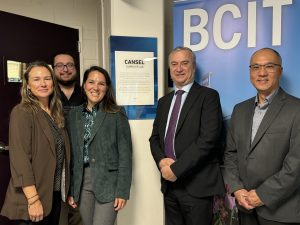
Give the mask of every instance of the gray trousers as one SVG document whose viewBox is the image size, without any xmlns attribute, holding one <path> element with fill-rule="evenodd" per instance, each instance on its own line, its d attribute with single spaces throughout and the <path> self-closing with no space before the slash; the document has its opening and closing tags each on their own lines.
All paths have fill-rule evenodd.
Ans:
<svg viewBox="0 0 300 225">
<path fill-rule="evenodd" d="M 255 210 L 254 209 L 252 213 L 246 213 L 239 211 L 240 220 L 240 224 L 243 225 L 300 225 L 299 223 L 288 223 L 273 221 L 267 220 L 261 217 L 257 214 Z"/>
<path fill-rule="evenodd" d="M 116 219 L 117 213 L 114 209 L 114 201 L 107 203 L 102 203 L 98 201 L 95 197 L 93 189 L 91 171 L 89 167 L 86 167 L 84 171 L 84 177 L 83 184 L 80 197 L 79 208 L 82 219 L 84 225 L 114 225 Z"/>
</svg>

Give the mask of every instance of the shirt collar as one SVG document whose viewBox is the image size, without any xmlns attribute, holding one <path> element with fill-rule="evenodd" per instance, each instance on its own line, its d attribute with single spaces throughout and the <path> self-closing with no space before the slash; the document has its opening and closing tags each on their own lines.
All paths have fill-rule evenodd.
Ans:
<svg viewBox="0 0 300 225">
<path fill-rule="evenodd" d="M 100 107 L 100 103 L 97 103 L 92 109 L 92 111 L 88 110 L 87 106 L 87 102 L 86 101 L 83 105 L 82 112 L 86 112 L 89 113 L 94 112 L 98 112 Z"/>
<path fill-rule="evenodd" d="M 178 89 L 175 85 L 175 92 L 174 92 L 175 94 L 178 90 L 182 90 L 186 93 L 188 93 L 190 90 L 194 82 L 192 82 L 184 86 L 180 89 Z"/>
<path fill-rule="evenodd" d="M 271 104 L 272 101 L 278 92 L 279 88 L 278 88 L 271 93 L 271 94 L 266 97 L 263 104 L 260 108 L 263 108 Z M 259 106 L 258 103 L 258 93 L 255 98 L 255 105 L 258 106 Z"/>
</svg>

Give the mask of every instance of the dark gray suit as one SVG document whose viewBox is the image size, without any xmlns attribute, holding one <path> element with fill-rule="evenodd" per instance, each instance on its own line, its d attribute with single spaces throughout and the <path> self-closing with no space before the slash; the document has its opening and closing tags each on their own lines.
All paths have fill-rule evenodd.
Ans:
<svg viewBox="0 0 300 225">
<path fill-rule="evenodd" d="M 224 174 L 225 183 L 229 184 L 232 192 L 242 189 L 250 190 L 256 189 L 257 194 L 265 205 L 256 208 L 257 215 L 269 220 L 290 223 L 300 222 L 300 100 L 286 93 L 280 88 L 270 105 L 251 144 L 251 135 L 252 123 L 255 106 L 255 97 L 247 100 L 235 106 L 232 115 L 227 136 L 227 143 L 224 161 Z"/>
</svg>

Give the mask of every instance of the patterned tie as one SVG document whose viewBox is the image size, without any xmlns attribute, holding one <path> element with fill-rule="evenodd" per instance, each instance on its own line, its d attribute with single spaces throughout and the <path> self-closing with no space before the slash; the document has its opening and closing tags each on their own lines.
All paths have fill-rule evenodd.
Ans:
<svg viewBox="0 0 300 225">
<path fill-rule="evenodd" d="M 176 159 L 174 148 L 174 142 L 176 126 L 181 103 L 182 95 L 185 92 L 182 90 L 178 90 L 176 93 L 176 98 L 170 118 L 167 133 L 165 139 L 165 153 L 168 158 Z"/>
</svg>

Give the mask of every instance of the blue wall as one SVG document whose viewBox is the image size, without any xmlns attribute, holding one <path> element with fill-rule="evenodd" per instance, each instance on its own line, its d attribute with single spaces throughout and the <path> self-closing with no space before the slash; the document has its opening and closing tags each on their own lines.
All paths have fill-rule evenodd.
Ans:
<svg viewBox="0 0 300 225">
<path fill-rule="evenodd" d="M 174 19 L 174 47 L 184 45 L 193 49 L 197 58 L 197 69 L 196 80 L 201 83 L 204 79 L 207 85 L 206 75 L 210 74 L 209 82 L 209 86 L 217 90 L 220 94 L 224 117 L 229 118 L 235 104 L 255 95 L 256 91 L 251 84 L 249 78 L 249 60 L 253 52 L 263 47 L 270 47 L 275 49 L 282 55 L 284 72 L 281 82 L 282 87 L 288 92 L 296 96 L 300 97 L 300 67 L 298 68 L 300 64 L 300 29 L 298 24 L 300 20 L 300 1 L 286 0 L 245 1 L 237 0 L 188 0 L 186 1 L 174 1 L 174 7 L 173 11 Z"/>
</svg>

